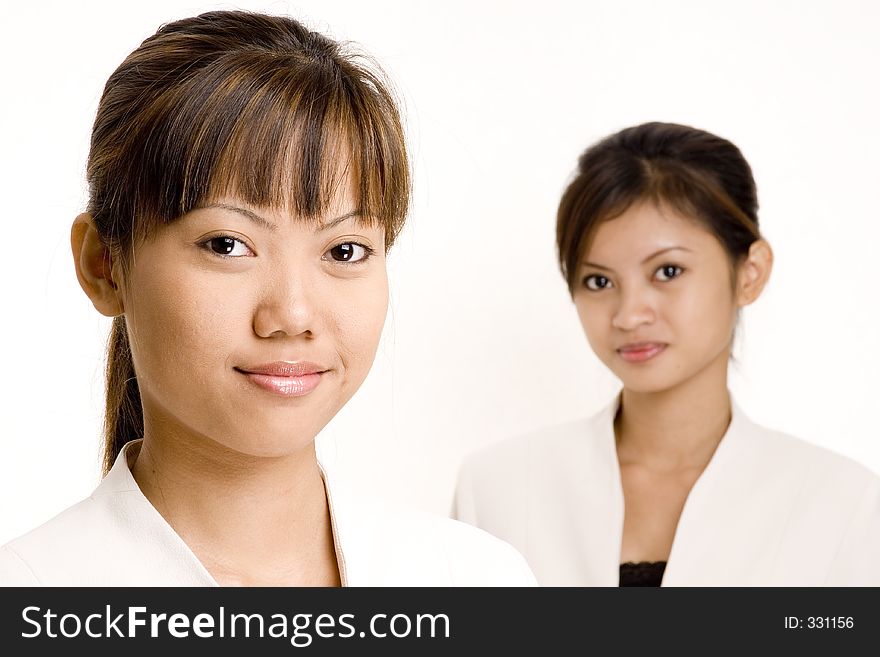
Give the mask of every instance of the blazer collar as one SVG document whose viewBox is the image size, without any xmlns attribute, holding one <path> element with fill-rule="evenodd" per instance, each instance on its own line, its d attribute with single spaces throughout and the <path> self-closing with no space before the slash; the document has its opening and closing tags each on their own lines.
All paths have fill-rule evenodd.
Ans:
<svg viewBox="0 0 880 657">
<path fill-rule="evenodd" d="M 180 581 L 190 581 L 203 586 L 220 586 L 189 547 L 142 493 L 131 471 L 141 447 L 143 440 L 134 440 L 125 444 L 110 470 L 93 493 L 92 498 L 109 497 L 112 505 L 118 503 L 119 511 L 125 515 L 135 514 L 144 532 L 157 542 L 159 551 L 170 549 L 177 555 L 176 563 L 180 564 L 186 572 Z M 346 496 L 336 489 L 331 493 L 329 479 L 324 467 L 319 461 L 318 465 L 324 485 L 329 507 L 334 545 L 342 586 L 352 585 L 349 575 L 348 554 L 343 547 L 356 540 L 359 533 L 356 525 L 350 528 L 348 516 L 343 520 L 339 517 L 338 498 Z"/>
<path fill-rule="evenodd" d="M 745 414 L 732 395 L 728 392 L 731 406 L 731 420 L 717 447 L 705 469 L 703 474 L 716 467 L 715 463 L 726 458 L 725 454 L 738 448 L 742 442 L 755 433 L 756 426 Z M 622 393 L 621 389 L 607 405 L 589 420 L 594 435 L 599 436 L 605 448 L 604 453 L 613 460 L 615 466 L 619 473 L 619 463 L 617 458 L 616 441 L 614 430 L 614 420 L 620 406 Z"/>
<path fill-rule="evenodd" d="M 663 582 L 663 586 L 676 585 L 689 568 L 704 557 L 709 549 L 694 539 L 711 532 L 711 526 L 724 521 L 724 513 L 719 514 L 718 499 L 736 499 L 735 489 L 741 488 L 742 467 L 747 467 L 752 457 L 748 447 L 753 438 L 761 433 L 759 429 L 744 413 L 731 394 L 731 421 L 708 463 L 692 487 L 687 497 L 677 524 Z M 607 574 L 602 577 L 603 585 L 616 586 L 623 528 L 624 498 L 613 423 L 620 404 L 621 390 L 609 404 L 590 419 L 591 433 L 599 438 L 604 462 L 612 464 L 612 498 L 614 502 L 607 511 L 610 530 L 602 562 L 606 564 Z"/>
</svg>

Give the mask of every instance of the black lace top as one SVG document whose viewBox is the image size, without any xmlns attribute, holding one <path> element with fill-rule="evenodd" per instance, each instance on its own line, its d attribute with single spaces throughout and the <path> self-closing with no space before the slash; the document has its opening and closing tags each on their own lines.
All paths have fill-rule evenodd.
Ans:
<svg viewBox="0 0 880 657">
<path fill-rule="evenodd" d="M 660 586 L 667 563 L 664 561 L 656 562 L 638 562 L 640 563 L 627 562 L 620 564 L 619 575 L 619 586 L 642 586 L 646 587 L 653 586 Z"/>
</svg>

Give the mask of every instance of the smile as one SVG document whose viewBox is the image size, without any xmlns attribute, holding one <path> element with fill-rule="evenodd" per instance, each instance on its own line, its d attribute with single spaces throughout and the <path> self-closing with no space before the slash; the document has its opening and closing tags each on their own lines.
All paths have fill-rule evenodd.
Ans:
<svg viewBox="0 0 880 657">
<path fill-rule="evenodd" d="M 265 391 L 283 397 L 299 397 L 307 395 L 317 387 L 327 370 L 313 363 L 301 362 L 277 362 L 259 366 L 244 368 L 235 368 L 237 372 L 243 374 L 252 384 Z"/>
<path fill-rule="evenodd" d="M 618 354 L 625 360 L 632 363 L 640 363 L 648 361 L 652 359 L 664 351 L 667 346 L 665 343 L 653 342 L 646 342 L 627 345 L 617 350 Z"/>
</svg>

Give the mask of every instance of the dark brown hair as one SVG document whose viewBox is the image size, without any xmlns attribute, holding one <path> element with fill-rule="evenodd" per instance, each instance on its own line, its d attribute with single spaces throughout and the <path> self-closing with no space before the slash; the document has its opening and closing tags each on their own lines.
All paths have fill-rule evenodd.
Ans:
<svg viewBox="0 0 880 657">
<path fill-rule="evenodd" d="M 410 198 L 410 174 L 402 126 L 389 83 L 375 64 L 353 49 L 310 30 L 290 18 L 235 11 L 216 11 L 166 24 L 131 53 L 107 81 L 96 116 L 87 168 L 90 197 L 88 209 L 105 244 L 126 269 L 133 254 L 133 247 L 159 224 L 171 222 L 200 205 L 230 194 L 259 207 L 281 208 L 305 220 L 319 219 L 345 177 L 354 182 L 361 217 L 384 226 L 386 251 L 402 228 Z M 124 316 L 114 318 L 108 348 L 103 467 L 107 473 L 125 442 L 143 437 L 142 409 Z"/>
<path fill-rule="evenodd" d="M 580 156 L 577 172 L 562 196 L 557 213 L 557 245 L 560 268 L 572 294 L 576 288 L 579 263 L 597 226 L 622 214 L 634 203 L 644 200 L 667 204 L 681 214 L 700 222 L 715 235 L 735 264 L 748 253 L 750 245 L 759 238 L 757 189 L 750 167 L 738 148 L 730 142 L 710 133 L 684 125 L 653 122 L 627 128 L 592 145 Z"/>
</svg>

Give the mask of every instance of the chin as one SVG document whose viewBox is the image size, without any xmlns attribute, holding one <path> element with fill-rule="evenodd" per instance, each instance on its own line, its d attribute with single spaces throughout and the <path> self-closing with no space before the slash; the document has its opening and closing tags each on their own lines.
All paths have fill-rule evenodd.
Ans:
<svg viewBox="0 0 880 657">
<path fill-rule="evenodd" d="M 226 439 L 218 442 L 225 448 L 233 452 L 255 458 L 277 458 L 290 456 L 299 452 L 313 444 L 315 435 L 310 432 L 288 431 L 283 434 L 259 433 L 259 440 L 253 440 L 253 434 L 249 434 L 247 438 L 237 441 Z"/>
<path fill-rule="evenodd" d="M 210 437 L 222 447 L 238 454 L 258 458 L 279 458 L 293 455 L 311 446 L 316 436 L 325 423 L 322 418 L 306 417 L 302 414 L 274 413 L 252 413 L 244 417 L 245 421 L 231 421 L 211 427 L 203 434 Z"/>
<path fill-rule="evenodd" d="M 652 394 L 661 393 L 671 388 L 672 386 L 657 383 L 653 383 L 640 380 L 636 381 L 628 380 L 622 380 L 623 388 L 629 392 L 641 394 Z"/>
<path fill-rule="evenodd" d="M 662 393 L 674 388 L 679 385 L 685 380 L 678 376 L 670 376 L 669 372 L 655 371 L 632 372 L 632 371 L 625 372 L 618 370 L 613 372 L 621 381 L 625 389 L 631 392 L 642 394 L 647 394 Z"/>
</svg>

